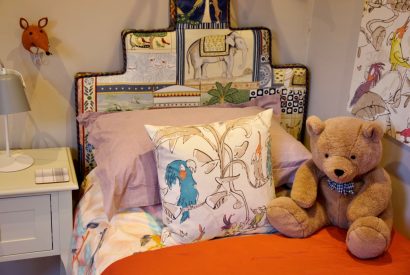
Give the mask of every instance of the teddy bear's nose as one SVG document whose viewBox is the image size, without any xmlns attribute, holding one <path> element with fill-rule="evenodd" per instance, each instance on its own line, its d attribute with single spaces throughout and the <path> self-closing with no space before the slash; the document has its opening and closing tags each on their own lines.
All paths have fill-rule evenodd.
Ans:
<svg viewBox="0 0 410 275">
<path fill-rule="evenodd" d="M 343 175 L 344 173 L 344 171 L 340 169 L 335 169 L 334 172 L 337 177 L 339 177 Z"/>
</svg>

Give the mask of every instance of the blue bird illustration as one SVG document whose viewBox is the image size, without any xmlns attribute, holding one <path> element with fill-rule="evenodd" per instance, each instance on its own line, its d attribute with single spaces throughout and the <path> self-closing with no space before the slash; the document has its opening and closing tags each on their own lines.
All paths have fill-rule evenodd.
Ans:
<svg viewBox="0 0 410 275">
<path fill-rule="evenodd" d="M 185 161 L 181 160 L 175 160 L 168 164 L 166 168 L 165 179 L 168 186 L 170 188 L 175 184 L 177 179 L 178 179 L 180 187 L 180 196 L 178 200 L 177 205 L 184 209 L 181 217 L 180 224 L 190 217 L 188 208 L 197 204 L 199 194 L 196 188 L 197 184 L 192 175 L 192 172 L 195 172 L 196 168 L 196 164 L 193 160 L 189 160 Z"/>
</svg>

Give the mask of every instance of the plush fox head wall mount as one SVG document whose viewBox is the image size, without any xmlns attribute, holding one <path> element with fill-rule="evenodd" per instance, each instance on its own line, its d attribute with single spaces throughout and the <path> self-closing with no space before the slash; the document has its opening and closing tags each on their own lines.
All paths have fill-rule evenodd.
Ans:
<svg viewBox="0 0 410 275">
<path fill-rule="evenodd" d="M 24 48 L 28 51 L 33 54 L 38 54 L 43 51 L 46 55 L 50 55 L 49 48 L 49 42 L 48 37 L 44 29 L 44 28 L 48 23 L 48 17 L 44 17 L 38 20 L 37 25 L 29 25 L 28 21 L 24 18 L 20 18 L 20 27 L 24 30 L 22 36 L 22 43 Z"/>
</svg>

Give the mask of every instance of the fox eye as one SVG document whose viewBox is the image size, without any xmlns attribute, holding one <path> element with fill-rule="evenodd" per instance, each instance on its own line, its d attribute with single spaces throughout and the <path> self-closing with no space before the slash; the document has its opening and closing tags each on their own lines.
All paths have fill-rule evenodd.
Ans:
<svg viewBox="0 0 410 275">
<path fill-rule="evenodd" d="M 40 33 L 43 33 L 43 30 L 40 30 Z"/>
<path fill-rule="evenodd" d="M 325 153 L 325 158 L 328 158 L 329 156 L 329 154 L 327 153 Z"/>
<path fill-rule="evenodd" d="M 355 155 L 351 155 L 350 157 L 353 161 L 354 159 L 355 161 L 356 157 Z"/>
<path fill-rule="evenodd" d="M 29 31 L 29 35 L 32 35 L 34 33 L 30 32 Z"/>
</svg>

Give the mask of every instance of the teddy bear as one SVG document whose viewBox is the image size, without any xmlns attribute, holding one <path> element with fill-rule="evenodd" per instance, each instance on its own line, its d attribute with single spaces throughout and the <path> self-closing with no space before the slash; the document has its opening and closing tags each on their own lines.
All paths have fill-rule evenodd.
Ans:
<svg viewBox="0 0 410 275">
<path fill-rule="evenodd" d="M 382 147 L 383 127 L 376 121 L 371 122 L 351 117 L 337 117 L 322 121 L 317 116 L 312 116 L 307 119 L 306 126 L 309 137 L 312 154 L 312 158 L 303 163 L 297 170 L 289 197 L 277 197 L 268 204 L 267 217 L 272 226 L 285 236 L 299 238 L 308 237 L 325 226 L 333 225 L 347 230 L 346 243 L 348 250 L 355 256 L 362 259 L 374 258 L 384 253 L 390 245 L 393 216 L 391 198 L 392 190 L 390 178 L 386 171 L 379 165 L 382 155 Z"/>
</svg>

